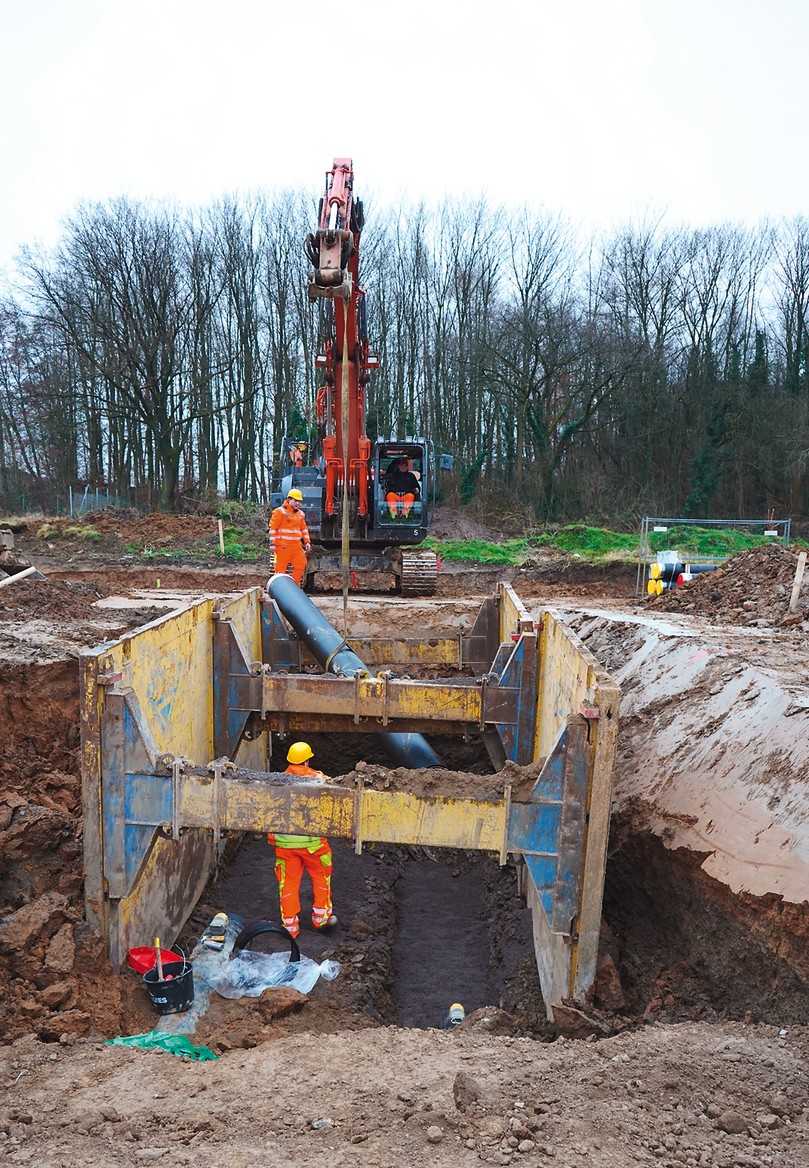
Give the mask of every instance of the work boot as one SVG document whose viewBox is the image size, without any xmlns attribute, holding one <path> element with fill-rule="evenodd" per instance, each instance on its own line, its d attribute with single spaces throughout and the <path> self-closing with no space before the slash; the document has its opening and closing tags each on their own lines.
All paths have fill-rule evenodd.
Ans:
<svg viewBox="0 0 809 1168">
<path fill-rule="evenodd" d="M 312 924 L 315 929 L 323 929 L 332 927 L 337 924 L 337 917 L 333 912 L 325 913 L 319 910 L 313 910 L 312 917 Z"/>
<path fill-rule="evenodd" d="M 293 939 L 298 937 L 300 933 L 300 926 L 298 916 L 287 918 L 282 917 L 282 924 Z"/>
</svg>

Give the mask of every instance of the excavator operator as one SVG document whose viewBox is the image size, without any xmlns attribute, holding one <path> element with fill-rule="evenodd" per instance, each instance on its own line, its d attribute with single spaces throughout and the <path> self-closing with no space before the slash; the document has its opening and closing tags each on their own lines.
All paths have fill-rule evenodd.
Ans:
<svg viewBox="0 0 809 1168">
<path fill-rule="evenodd" d="M 420 484 L 414 473 L 409 468 L 409 458 L 401 457 L 393 462 L 387 471 L 384 480 L 385 498 L 391 518 L 395 520 L 400 517 L 407 519 L 415 501 L 420 497 Z"/>
<path fill-rule="evenodd" d="M 311 542 L 306 522 L 301 507 L 303 500 L 302 492 L 296 488 L 291 488 L 283 504 L 272 511 L 268 526 L 268 531 L 274 556 L 274 570 L 278 573 L 289 572 L 297 585 L 302 587 L 307 564 L 306 554 L 311 550 Z"/>
<path fill-rule="evenodd" d="M 289 456 L 291 464 L 294 469 L 299 469 L 304 467 L 306 463 L 307 443 L 303 441 L 299 441 L 289 448 Z"/>
<path fill-rule="evenodd" d="M 311 879 L 313 897 L 312 926 L 317 929 L 331 927 L 338 922 L 332 910 L 331 888 L 332 854 L 328 840 L 322 837 L 287 835 L 268 833 L 267 842 L 275 847 L 275 873 L 279 888 L 282 922 L 291 936 L 296 937 L 300 934 L 300 887 L 304 870 Z M 307 742 L 295 742 L 288 750 L 286 773 L 322 781 L 327 776 L 308 765 L 314 754 Z"/>
</svg>

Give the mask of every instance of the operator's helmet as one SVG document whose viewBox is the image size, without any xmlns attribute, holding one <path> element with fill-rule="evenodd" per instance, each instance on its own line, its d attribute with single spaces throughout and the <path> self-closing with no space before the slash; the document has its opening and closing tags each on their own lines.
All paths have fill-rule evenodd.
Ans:
<svg viewBox="0 0 809 1168">
<path fill-rule="evenodd" d="M 297 488 L 293 488 L 288 491 L 287 495 L 287 499 L 291 499 L 299 502 L 303 502 L 303 495 L 301 491 Z"/>
<path fill-rule="evenodd" d="M 298 449 L 303 452 L 307 449 L 307 441 L 299 441 L 297 444 Z"/>
</svg>

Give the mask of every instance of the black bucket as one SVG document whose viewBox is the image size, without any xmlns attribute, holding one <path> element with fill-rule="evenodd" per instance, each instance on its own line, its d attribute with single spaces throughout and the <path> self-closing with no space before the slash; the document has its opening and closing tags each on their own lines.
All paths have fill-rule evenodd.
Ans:
<svg viewBox="0 0 809 1168">
<path fill-rule="evenodd" d="M 157 965 L 143 975 L 144 986 L 154 1008 L 158 1014 L 163 1015 L 185 1011 L 189 1009 L 194 999 L 193 969 L 191 964 L 184 957 L 182 961 L 163 962 L 164 980 L 158 980 Z M 166 980 L 167 976 L 171 976 L 171 980 Z"/>
</svg>

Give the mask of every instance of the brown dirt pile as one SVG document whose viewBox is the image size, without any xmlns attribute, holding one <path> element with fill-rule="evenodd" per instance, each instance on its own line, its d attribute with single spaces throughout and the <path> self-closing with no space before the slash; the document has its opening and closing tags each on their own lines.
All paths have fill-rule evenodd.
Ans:
<svg viewBox="0 0 809 1168">
<path fill-rule="evenodd" d="M 797 554 L 779 544 L 769 544 L 740 553 L 712 572 L 700 575 L 684 586 L 665 593 L 649 602 L 651 607 L 659 610 L 699 615 L 714 623 L 760 626 L 800 627 L 802 632 L 809 630 L 809 572 L 801 593 L 799 611 L 790 615 L 788 608 L 797 562 Z"/>
<path fill-rule="evenodd" d="M 37 579 L 28 579 L 20 583 L 10 586 L 0 591 L 0 621 L 11 619 L 37 618 L 51 616 L 61 620 L 86 619 L 91 615 L 100 616 L 99 612 L 92 605 L 103 595 L 92 581 L 72 582 Z"/>
<path fill-rule="evenodd" d="M 218 555 L 218 530 L 216 516 L 180 515 L 157 512 L 142 514 L 135 511 L 108 510 L 88 513 L 79 517 L 59 517 L 44 519 L 28 519 L 17 535 L 17 548 L 35 562 L 59 564 L 78 561 L 112 561 L 137 558 L 150 548 L 163 554 L 176 551 L 180 559 L 184 550 L 210 556 L 212 560 Z M 263 523 L 260 519 L 251 523 L 257 540 L 261 538 Z"/>
<path fill-rule="evenodd" d="M 108 638 L 113 627 L 122 631 L 154 619 L 156 611 L 147 607 L 140 609 L 98 609 L 94 603 L 106 594 L 96 579 L 71 581 L 48 578 L 42 579 L 32 578 L 0 590 L 0 625 L 4 622 L 48 619 L 49 623 L 56 625 L 105 625 L 107 630 L 89 627 L 86 631 L 87 643 L 92 645 Z"/>
<path fill-rule="evenodd" d="M 120 1032 L 124 1016 L 130 1016 L 128 987 L 112 977 L 99 936 L 82 920 L 81 796 L 79 770 L 78 665 L 73 661 L 36 666 L 0 665 L 0 1041 L 32 1032 L 49 1041 L 99 1030 L 106 1033 Z"/>
<path fill-rule="evenodd" d="M 110 510 L 89 513 L 80 519 L 56 519 L 47 521 L 63 535 L 65 528 L 80 526 L 92 527 L 104 536 L 119 539 L 124 542 L 158 545 L 168 543 L 183 544 L 217 536 L 217 519 L 211 516 L 181 515 L 159 512 L 144 514 Z"/>
<path fill-rule="evenodd" d="M 10 1162 L 94 1168 L 100 1163 L 116 1168 L 148 1162 L 197 1166 L 312 1165 L 338 1164 L 396 1168 L 524 1164 L 530 1166 L 622 1168 L 643 1164 L 721 1168 L 805 1168 L 809 1125 L 809 1036 L 799 1029 L 782 1036 L 771 1027 L 688 1024 L 677 1026 L 657 1025 L 598 1041 L 541 1043 L 464 1027 L 458 1033 L 380 1028 L 345 1034 L 297 1034 L 247 1050 L 232 1050 L 216 1062 L 193 1064 L 166 1055 L 79 1043 L 64 1050 L 28 1040 L 0 1052 L 0 1076 L 9 1086 L 1 1120 Z"/>
</svg>

